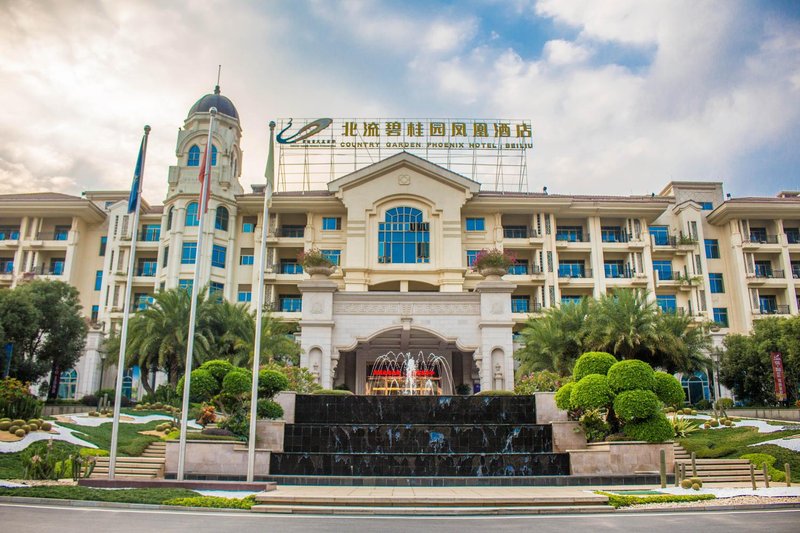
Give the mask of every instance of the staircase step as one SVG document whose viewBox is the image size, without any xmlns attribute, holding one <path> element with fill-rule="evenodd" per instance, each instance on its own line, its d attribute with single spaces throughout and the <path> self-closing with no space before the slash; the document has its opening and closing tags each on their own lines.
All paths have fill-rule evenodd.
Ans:
<svg viewBox="0 0 800 533">
<path fill-rule="evenodd" d="M 339 506 L 307 505 L 256 505 L 250 508 L 252 512 L 263 513 L 277 513 L 339 515 L 337 514 L 356 515 L 408 516 L 477 515 L 555 514 L 574 513 L 614 513 L 613 507 L 602 505 L 546 506 L 524 506 L 502 507 L 492 506 L 470 507 L 409 507 L 351 506 L 345 507 Z"/>
<path fill-rule="evenodd" d="M 148 479 L 154 479 L 156 476 L 149 474 L 124 474 L 115 472 L 115 478 L 125 478 Z M 103 478 L 107 478 L 108 474 L 107 473 L 101 473 L 93 472 L 89 479 Z"/>
<path fill-rule="evenodd" d="M 165 458 L 145 457 L 118 457 L 116 460 L 116 464 L 127 463 L 140 463 L 144 464 L 148 463 L 153 464 L 161 464 L 165 463 Z M 97 465 L 107 465 L 109 461 L 109 457 L 101 457 L 97 459 Z"/>
</svg>

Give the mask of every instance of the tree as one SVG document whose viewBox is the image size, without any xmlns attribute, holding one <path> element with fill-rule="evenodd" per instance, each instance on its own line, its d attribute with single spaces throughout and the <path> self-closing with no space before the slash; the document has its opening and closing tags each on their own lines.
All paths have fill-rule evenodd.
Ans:
<svg viewBox="0 0 800 533">
<path fill-rule="evenodd" d="M 591 349 L 611 353 L 622 359 L 650 359 L 653 349 L 659 342 L 657 330 L 657 313 L 655 303 L 647 300 L 645 291 L 621 290 L 602 296 L 593 306 L 587 322 L 587 342 Z"/>
<path fill-rule="evenodd" d="M 20 286 L 4 295 L 0 318 L 7 340 L 14 342 L 14 355 L 12 361 L 11 374 L 24 381 L 36 381 L 49 372 L 49 382 L 48 399 L 57 397 L 61 372 L 73 367 L 83 353 L 87 328 L 86 322 L 82 316 L 78 290 L 66 283 L 58 281 L 41 281 L 37 280 Z"/>
<path fill-rule="evenodd" d="M 707 325 L 694 323 L 693 317 L 675 313 L 663 313 L 658 316 L 656 327 L 656 337 L 658 341 L 652 348 L 652 354 L 648 361 L 652 364 L 672 373 L 680 371 L 688 373 L 698 369 L 707 369 L 710 362 L 709 358 L 706 354 L 711 350 L 712 344 Z"/>
</svg>

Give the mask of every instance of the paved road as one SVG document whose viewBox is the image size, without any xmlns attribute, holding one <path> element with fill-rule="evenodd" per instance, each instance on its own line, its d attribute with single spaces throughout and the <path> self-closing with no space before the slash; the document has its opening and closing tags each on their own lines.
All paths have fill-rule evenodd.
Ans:
<svg viewBox="0 0 800 533">
<path fill-rule="evenodd" d="M 58 533 L 101 531 L 148 533 L 163 532 L 217 533 L 226 531 L 247 532 L 315 532 L 378 531 L 383 532 L 434 531 L 438 533 L 477 531 L 504 532 L 534 531 L 543 533 L 558 531 L 583 531 L 592 533 L 605 530 L 651 533 L 685 531 L 701 531 L 705 533 L 745 531 L 800 532 L 800 510 L 651 513 L 580 515 L 562 515 L 523 517 L 464 517 L 442 518 L 407 517 L 330 517 L 257 515 L 248 513 L 165 511 L 81 508 L 2 503 L 0 507 L 0 521 L 3 531 L 53 531 Z"/>
</svg>

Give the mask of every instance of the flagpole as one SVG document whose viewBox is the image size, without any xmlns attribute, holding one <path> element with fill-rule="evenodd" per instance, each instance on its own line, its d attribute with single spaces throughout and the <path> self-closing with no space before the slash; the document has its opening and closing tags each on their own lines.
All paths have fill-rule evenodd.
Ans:
<svg viewBox="0 0 800 533">
<path fill-rule="evenodd" d="M 192 366 L 194 351 L 195 329 L 197 306 L 197 301 L 200 279 L 205 212 L 210 188 L 211 175 L 212 139 L 213 125 L 218 110 L 212 106 L 209 111 L 211 116 L 206 147 L 205 162 L 205 173 L 201 191 L 199 210 L 198 232 L 194 274 L 191 292 L 191 301 L 184 381 L 181 416 L 177 480 L 182 481 L 184 477 L 186 438 L 188 426 L 188 416 Z"/>
<path fill-rule="evenodd" d="M 136 163 L 138 167 L 138 182 L 135 207 L 132 225 L 132 234 L 123 312 L 123 319 L 117 368 L 114 405 L 108 475 L 108 479 L 113 480 L 115 475 L 122 390 L 122 384 L 124 376 L 124 366 L 126 354 L 133 274 L 135 265 L 135 257 L 142 195 L 141 194 L 148 138 L 151 130 L 150 126 L 146 124 L 140 151 L 140 161 Z"/>
<path fill-rule="evenodd" d="M 248 443 L 248 457 L 247 482 L 254 482 L 256 432 L 258 378 L 261 350 L 262 324 L 264 289 L 265 268 L 266 264 L 266 243 L 268 234 L 269 216 L 269 207 L 271 200 L 274 181 L 274 131 L 276 123 L 272 120 L 269 124 L 270 130 L 267 165 L 265 174 L 266 182 L 262 220 L 258 284 L 256 300 L 256 313 L 251 392 L 250 423 Z"/>
</svg>

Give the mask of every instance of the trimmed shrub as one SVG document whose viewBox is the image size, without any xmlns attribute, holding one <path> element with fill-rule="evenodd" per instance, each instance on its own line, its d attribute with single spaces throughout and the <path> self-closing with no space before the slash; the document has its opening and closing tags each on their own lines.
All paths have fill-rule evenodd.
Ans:
<svg viewBox="0 0 800 533">
<path fill-rule="evenodd" d="M 612 401 L 614 397 L 613 393 L 609 387 L 607 378 L 603 375 L 595 374 L 589 374 L 575 384 L 572 390 L 570 398 L 570 403 L 573 408 L 588 409 L 595 409 L 607 407 Z"/>
<path fill-rule="evenodd" d="M 644 389 L 645 390 L 654 390 L 655 386 L 655 381 L 654 372 L 651 366 L 645 362 L 640 360 L 633 359 L 618 362 L 610 367 L 607 374 L 609 385 L 613 391 L 617 393 L 624 391 Z"/>
<path fill-rule="evenodd" d="M 83 405 L 90 406 L 94 407 L 98 405 L 98 397 L 92 394 L 88 394 L 84 396 L 83 396 L 80 401 Z"/>
<path fill-rule="evenodd" d="M 702 487 L 703 483 L 701 478 L 699 477 L 691 477 L 689 479 L 693 486 L 695 485 L 699 485 L 697 486 Z"/>
<path fill-rule="evenodd" d="M 612 355 L 606 352 L 586 352 L 577 359 L 573 369 L 573 377 L 574 381 L 579 381 L 588 375 L 595 374 L 606 376 L 611 366 L 617 363 L 617 359 Z"/>
<path fill-rule="evenodd" d="M 190 401 L 196 403 L 210 400 L 210 398 L 218 393 L 219 385 L 217 381 L 209 371 L 199 368 L 191 372 Z M 184 377 L 181 377 L 177 386 L 179 394 L 183 395 L 184 383 Z"/>
<path fill-rule="evenodd" d="M 284 411 L 281 405 L 274 401 L 269 399 L 260 399 L 257 403 L 257 415 L 258 419 L 278 419 L 282 417 L 284 413 Z"/>
<path fill-rule="evenodd" d="M 217 381 L 220 387 L 225 376 L 226 375 L 237 368 L 227 360 L 216 359 L 207 361 L 198 368 L 208 371 Z"/>
<path fill-rule="evenodd" d="M 201 431 L 201 435 L 214 436 L 226 436 L 231 437 L 235 435 L 232 432 L 226 429 L 220 428 L 206 428 Z"/>
<path fill-rule="evenodd" d="M 569 382 L 558 389 L 555 395 L 555 400 L 556 406 L 560 409 L 567 411 L 571 410 L 571 395 L 575 382 Z"/>
<path fill-rule="evenodd" d="M 634 420 L 641 420 L 649 418 L 659 413 L 659 400 L 655 393 L 649 390 L 630 390 L 619 393 L 614 400 L 614 410 L 618 418 L 626 422 Z"/>
<path fill-rule="evenodd" d="M 26 431 L 24 429 L 20 428 L 21 429 L 18 429 L 14 432 L 15 436 L 20 437 L 20 438 L 25 436 L 26 435 Z"/>
<path fill-rule="evenodd" d="M 753 464 L 756 469 L 762 469 L 765 463 L 767 466 L 769 475 L 772 480 L 778 482 L 785 481 L 786 477 L 785 472 L 777 469 L 774 466 L 777 460 L 774 456 L 763 453 L 754 453 L 742 455 L 738 458 L 748 460 Z"/>
<path fill-rule="evenodd" d="M 688 490 L 692 487 L 692 482 L 690 479 L 686 478 L 682 480 L 681 480 L 680 484 L 681 488 Z"/>
<path fill-rule="evenodd" d="M 673 375 L 660 371 L 654 373 L 655 386 L 654 391 L 660 400 L 667 406 L 674 406 L 681 405 L 685 398 L 685 394 L 682 385 Z"/>
<path fill-rule="evenodd" d="M 714 407 L 718 410 L 726 410 L 731 409 L 734 405 L 734 401 L 730 398 L 721 398 L 715 402 Z"/>
<path fill-rule="evenodd" d="M 673 429 L 666 417 L 663 413 L 658 413 L 652 417 L 644 420 L 635 420 L 625 424 L 623 430 L 625 434 L 633 440 L 651 442 L 664 442 L 673 439 Z"/>
<path fill-rule="evenodd" d="M 224 377 L 222 385 L 222 392 L 227 395 L 232 396 L 243 396 L 250 393 L 252 382 L 252 377 L 250 372 L 242 369 L 236 369 L 230 372 Z"/>
<path fill-rule="evenodd" d="M 258 385 L 259 389 L 259 395 L 270 398 L 274 396 L 277 393 L 287 389 L 289 386 L 289 380 L 284 374 L 275 370 L 265 369 L 259 371 Z"/>
<path fill-rule="evenodd" d="M 0 422 L 0 431 L 7 431 L 12 425 L 10 421 L 2 421 L 4 422 Z"/>
<path fill-rule="evenodd" d="M 311 393 L 317 395 L 346 396 L 354 395 L 350 390 L 345 390 L 321 389 L 318 389 Z"/>
</svg>

